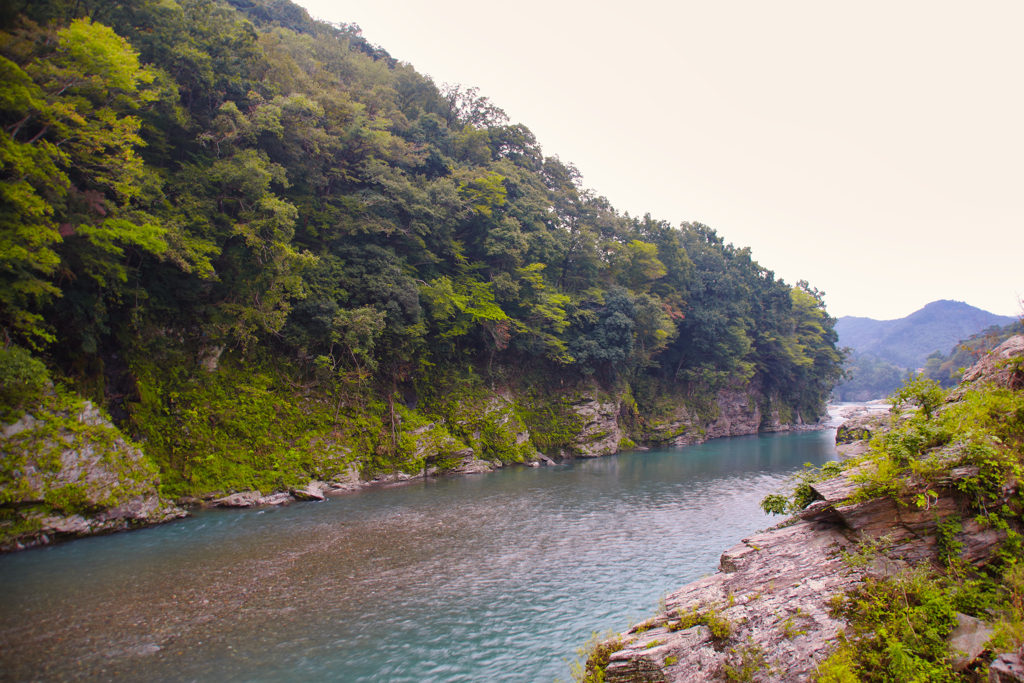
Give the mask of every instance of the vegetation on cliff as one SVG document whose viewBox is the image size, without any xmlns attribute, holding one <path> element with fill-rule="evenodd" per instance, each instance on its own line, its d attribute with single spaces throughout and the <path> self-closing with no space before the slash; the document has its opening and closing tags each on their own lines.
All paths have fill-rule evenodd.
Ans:
<svg viewBox="0 0 1024 683">
<path fill-rule="evenodd" d="M 960 341 L 947 355 L 937 351 L 929 355 L 923 368 L 922 375 L 937 382 L 944 388 L 949 388 L 957 384 L 964 370 L 974 364 L 981 356 L 995 348 L 1010 337 L 1024 333 L 1024 322 L 1018 321 L 1002 327 L 994 326 Z"/>
<path fill-rule="evenodd" d="M 890 530 L 873 529 L 867 538 L 876 537 L 849 558 L 853 567 L 868 571 L 865 580 L 834 601 L 831 610 L 850 625 L 831 656 L 820 666 L 820 681 L 930 681 L 975 680 L 985 672 L 992 656 L 975 661 L 976 651 L 965 662 L 948 638 L 958 625 L 958 613 L 990 623 L 995 632 L 989 646 L 991 652 L 1019 652 L 1024 642 L 1024 610 L 1021 599 L 1024 552 L 1021 517 L 1024 505 L 1019 488 L 1024 468 L 1024 339 L 1017 336 L 967 374 L 964 387 L 945 392 L 935 380 L 916 378 L 894 393 L 890 428 L 873 435 L 868 453 L 842 463 L 858 489 L 843 505 L 892 498 L 900 511 Z M 808 484 L 836 474 L 807 471 L 788 500 L 776 495 L 764 499 L 765 510 L 778 513 L 804 509 L 818 498 Z M 935 519 L 913 526 L 923 540 L 890 536 L 922 513 Z M 913 546 L 922 544 L 933 549 L 925 558 Z M 893 565 L 887 558 L 902 558 L 908 562 Z"/>
<path fill-rule="evenodd" d="M 802 281 L 791 287 L 706 226 L 622 215 L 604 198 L 583 187 L 576 167 L 543 153 L 532 133 L 471 87 L 438 84 L 364 39 L 357 26 L 319 23 L 291 2 L 45 0 L 0 14 L 0 124 L 0 324 L 5 347 L 28 349 L 60 380 L 107 409 L 161 467 L 168 490 L 179 493 L 213 487 L 280 486 L 357 462 L 366 469 L 416 469 L 449 456 L 448 446 L 424 450 L 402 438 L 437 419 L 458 432 L 450 403 L 436 398 L 438 386 L 509 386 L 529 368 L 547 390 L 517 408 L 519 419 L 552 448 L 567 440 L 548 418 L 561 414 L 572 387 L 588 384 L 629 394 L 639 420 L 669 391 L 702 405 L 722 387 L 755 382 L 784 412 L 815 417 L 842 371 L 835 333 L 819 292 Z M 480 451 L 495 459 L 521 460 L 523 446 L 493 425 L 482 431 Z"/>
</svg>

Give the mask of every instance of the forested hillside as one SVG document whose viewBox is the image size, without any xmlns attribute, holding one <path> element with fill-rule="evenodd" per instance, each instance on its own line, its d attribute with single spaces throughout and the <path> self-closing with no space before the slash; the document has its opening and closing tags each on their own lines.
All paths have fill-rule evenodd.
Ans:
<svg viewBox="0 0 1024 683">
<path fill-rule="evenodd" d="M 958 383 L 963 370 L 970 367 L 988 352 L 997 347 L 1012 336 L 1024 334 L 1024 322 L 1018 321 L 1002 327 L 994 325 L 986 330 L 973 335 L 961 341 L 947 354 L 936 351 L 927 358 L 922 375 L 937 382 L 944 388 L 949 388 Z"/>
<path fill-rule="evenodd" d="M 512 386 L 551 393 L 582 383 L 625 391 L 630 419 L 640 425 L 669 393 L 698 404 L 723 386 L 756 383 L 786 414 L 818 415 L 842 368 L 836 335 L 819 291 L 803 282 L 790 286 L 707 226 L 620 214 L 605 197 L 584 188 L 573 164 L 545 154 L 533 134 L 472 87 L 436 83 L 365 39 L 356 26 L 319 23 L 287 0 L 216 2 L 212 0 L 21 0 L 1 15 L 0 321 L 4 344 L 6 421 L 44 394 L 47 376 L 107 408 L 123 429 L 141 441 L 174 492 L 264 480 L 315 475 L 324 442 L 343 443 L 343 458 L 367 468 L 418 467 L 396 425 L 443 415 L 446 396 L 471 396 L 475 386 Z M 539 445 L 558 443 L 557 413 L 523 414 Z M 513 447 L 491 455 L 516 459 Z"/>
</svg>

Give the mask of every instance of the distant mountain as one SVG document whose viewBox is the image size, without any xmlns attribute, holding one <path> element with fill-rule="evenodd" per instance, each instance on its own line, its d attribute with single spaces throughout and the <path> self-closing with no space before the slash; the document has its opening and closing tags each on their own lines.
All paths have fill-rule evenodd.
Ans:
<svg viewBox="0 0 1024 683">
<path fill-rule="evenodd" d="M 937 351 L 947 355 L 958 342 L 994 325 L 1003 326 L 1016 321 L 1015 317 L 996 315 L 962 302 L 947 300 L 939 300 L 928 304 L 921 309 L 901 319 L 882 321 L 863 317 L 845 316 L 839 318 L 835 327 L 839 337 L 839 345 L 853 348 L 856 355 L 868 355 L 891 362 L 901 368 L 923 368 L 930 353 Z"/>
</svg>

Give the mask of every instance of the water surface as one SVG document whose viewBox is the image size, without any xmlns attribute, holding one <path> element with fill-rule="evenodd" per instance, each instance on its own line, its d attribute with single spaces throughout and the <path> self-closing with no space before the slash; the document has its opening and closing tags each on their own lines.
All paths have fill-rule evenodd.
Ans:
<svg viewBox="0 0 1024 683">
<path fill-rule="evenodd" d="M 758 509 L 758 502 L 804 463 L 834 460 L 834 430 L 720 439 L 698 446 L 626 453 L 554 467 L 521 468 L 336 496 L 325 503 L 305 503 L 275 510 L 211 511 L 161 527 L 77 541 L 0 557 L 0 681 L 325 681 L 399 683 L 567 680 L 574 649 L 595 630 L 619 629 L 652 613 L 659 596 L 716 569 L 720 554 L 744 536 L 775 523 Z"/>
</svg>

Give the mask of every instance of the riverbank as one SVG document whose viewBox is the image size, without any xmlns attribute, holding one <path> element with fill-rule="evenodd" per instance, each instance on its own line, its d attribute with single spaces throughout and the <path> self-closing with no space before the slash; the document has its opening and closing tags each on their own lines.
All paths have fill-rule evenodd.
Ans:
<svg viewBox="0 0 1024 683">
<path fill-rule="evenodd" d="M 611 392 L 590 384 L 540 390 L 454 385 L 428 400 L 413 396 L 405 406 L 396 402 L 390 424 L 376 425 L 388 439 L 368 442 L 366 425 L 357 421 L 348 426 L 339 409 L 308 425 L 281 420 L 283 416 L 323 412 L 325 406 L 307 396 L 294 397 L 303 404 L 285 410 L 267 401 L 266 417 L 254 411 L 243 392 L 218 393 L 220 404 L 200 390 L 212 404 L 201 411 L 180 394 L 160 414 L 174 432 L 143 432 L 144 443 L 131 443 L 107 417 L 87 402 L 63 391 L 60 406 L 46 407 L 58 398 L 53 394 L 15 424 L 3 426 L 3 447 L 9 467 L 0 474 L 0 552 L 21 550 L 65 539 L 142 527 L 176 519 L 195 508 L 277 506 L 365 488 L 400 485 L 433 477 L 481 473 L 512 466 L 542 467 L 574 459 L 606 456 L 635 448 L 693 445 L 721 437 L 827 428 L 830 420 L 783 422 L 777 397 L 765 395 L 756 383 L 719 390 L 712 403 L 667 394 L 656 414 L 640 415 L 627 387 Z M 280 446 L 290 455 L 275 457 L 253 433 L 285 434 L 293 428 L 299 436 Z M 113 484 L 144 467 L 143 485 L 129 491 Z M 225 415 L 248 415 L 250 420 L 234 425 Z M 236 375 L 227 373 L 215 380 L 230 383 Z M 193 450 L 199 447 L 217 449 L 218 454 Z"/>
<path fill-rule="evenodd" d="M 833 681 L 873 680 L 870 667 L 886 672 L 933 670 L 949 680 L 1024 681 L 1002 674 L 1020 665 L 1022 610 L 999 585 L 1015 585 L 1011 570 L 1022 557 L 1018 485 L 1023 457 L 1020 433 L 1024 422 L 1024 336 L 1007 341 L 965 374 L 962 385 L 946 396 L 934 384 L 918 381 L 898 393 L 894 412 L 859 411 L 837 431 L 839 438 L 861 454 L 838 465 L 806 473 L 789 502 L 775 501 L 772 507 L 797 513 L 775 529 L 748 537 L 721 555 L 719 572 L 670 593 L 660 614 L 597 646 L 586 663 L 592 677 L 599 669 L 607 683 L 689 683 L 714 680 Z"/>
</svg>

